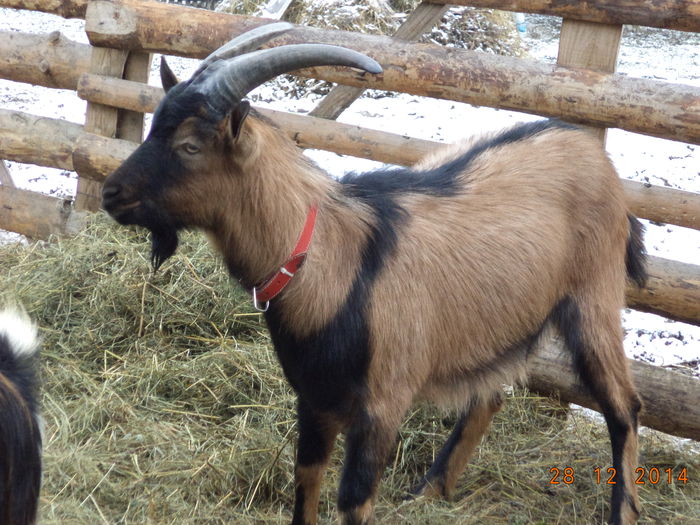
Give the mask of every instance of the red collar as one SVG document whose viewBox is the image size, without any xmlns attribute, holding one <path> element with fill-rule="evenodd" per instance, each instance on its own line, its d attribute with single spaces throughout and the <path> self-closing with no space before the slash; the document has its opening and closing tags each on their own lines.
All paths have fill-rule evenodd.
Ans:
<svg viewBox="0 0 700 525">
<path fill-rule="evenodd" d="M 262 285 L 253 288 L 252 292 L 254 307 L 263 312 L 267 310 L 269 306 L 269 301 L 276 297 L 288 284 L 302 265 L 306 257 L 306 253 L 311 242 L 313 236 L 318 208 L 318 205 L 312 205 L 308 212 L 303 229 L 295 246 L 290 256 L 277 272 L 264 281 Z"/>
</svg>

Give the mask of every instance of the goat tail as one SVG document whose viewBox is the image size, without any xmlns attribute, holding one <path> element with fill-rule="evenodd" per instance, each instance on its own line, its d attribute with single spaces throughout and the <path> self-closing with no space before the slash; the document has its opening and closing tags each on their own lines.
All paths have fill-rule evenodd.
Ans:
<svg viewBox="0 0 700 525">
<path fill-rule="evenodd" d="M 36 400 L 37 376 L 36 363 L 38 355 L 39 341 L 36 327 L 22 310 L 9 308 L 0 312 L 0 523 L 12 525 L 29 525 L 35 523 L 41 482 L 41 454 L 42 446 L 41 423 Z"/>
<path fill-rule="evenodd" d="M 648 276 L 646 267 L 647 265 L 647 256 L 643 241 L 644 227 L 640 221 L 632 214 L 628 214 L 628 218 L 630 227 L 626 251 L 626 266 L 628 278 L 634 282 L 640 288 L 645 287 Z"/>
</svg>

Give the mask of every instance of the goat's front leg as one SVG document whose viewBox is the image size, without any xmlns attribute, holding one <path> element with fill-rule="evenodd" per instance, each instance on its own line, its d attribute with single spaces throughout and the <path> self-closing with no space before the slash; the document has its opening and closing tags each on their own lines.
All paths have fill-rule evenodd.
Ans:
<svg viewBox="0 0 700 525">
<path fill-rule="evenodd" d="M 298 433 L 299 431 L 297 458 L 295 472 L 295 504 L 292 525 L 315 525 L 317 521 L 318 507 L 321 484 L 335 439 L 339 431 L 339 425 L 331 416 L 313 410 L 301 397 L 298 402 Z"/>
<path fill-rule="evenodd" d="M 363 414 L 353 421 L 347 433 L 346 442 L 344 468 L 340 484 L 338 500 L 338 506 L 342 525 L 368 525 L 374 523 L 374 501 L 381 476 L 396 438 L 397 432 L 397 425 L 369 415 Z"/>
</svg>

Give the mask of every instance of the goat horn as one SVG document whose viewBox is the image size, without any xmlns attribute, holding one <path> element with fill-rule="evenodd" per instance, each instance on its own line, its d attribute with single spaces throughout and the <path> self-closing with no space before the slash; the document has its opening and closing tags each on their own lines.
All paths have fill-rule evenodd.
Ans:
<svg viewBox="0 0 700 525">
<path fill-rule="evenodd" d="M 209 101 L 214 105 L 219 106 L 217 100 L 225 101 L 227 109 L 241 100 L 249 91 L 281 74 L 308 67 L 321 66 L 346 66 L 356 68 L 374 74 L 382 73 L 382 67 L 374 60 L 356 51 L 337 46 L 321 44 L 296 44 L 261 50 L 238 56 L 225 62 L 219 61 L 211 64 L 207 69 L 207 74 L 203 76 L 199 89 L 214 100 Z"/>
<path fill-rule="evenodd" d="M 209 66 L 214 62 L 227 59 L 253 51 L 274 38 L 294 28 L 292 24 L 285 22 L 278 22 L 257 27 L 238 36 L 209 54 L 201 63 L 193 75 L 194 77 L 200 74 Z"/>
</svg>

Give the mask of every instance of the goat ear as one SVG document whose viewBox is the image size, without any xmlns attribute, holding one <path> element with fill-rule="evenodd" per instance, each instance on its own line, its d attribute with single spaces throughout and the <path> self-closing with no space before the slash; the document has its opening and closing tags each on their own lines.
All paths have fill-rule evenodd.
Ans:
<svg viewBox="0 0 700 525">
<path fill-rule="evenodd" d="M 160 76 L 162 85 L 166 93 L 173 87 L 179 83 L 178 79 L 169 66 L 164 56 L 161 56 L 160 69 Z"/>
<path fill-rule="evenodd" d="M 250 103 L 243 99 L 231 112 L 229 116 L 229 122 L 230 130 L 233 142 L 237 141 L 244 122 L 250 111 Z"/>
</svg>

